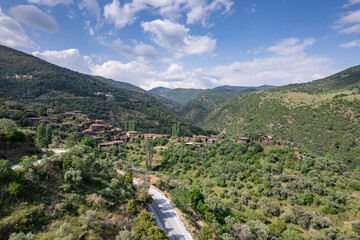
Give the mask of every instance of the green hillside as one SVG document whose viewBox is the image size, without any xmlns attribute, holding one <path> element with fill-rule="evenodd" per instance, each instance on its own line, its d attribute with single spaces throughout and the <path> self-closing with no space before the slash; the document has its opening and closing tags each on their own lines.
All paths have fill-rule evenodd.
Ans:
<svg viewBox="0 0 360 240">
<path fill-rule="evenodd" d="M 108 122 L 122 127 L 125 121 L 133 119 L 136 121 L 137 130 L 142 131 L 148 131 L 162 133 L 171 133 L 171 128 L 174 123 L 180 121 L 182 122 L 184 133 L 190 134 L 201 130 L 198 128 L 193 128 L 170 111 L 158 100 L 149 94 L 143 92 L 140 88 L 124 83 L 114 83 L 114 81 L 101 79 L 72 71 L 46 62 L 30 55 L 2 46 L 0 46 L 0 94 L 5 96 L 10 99 L 35 106 L 52 107 L 56 110 L 62 111 L 71 111 L 75 109 L 85 112 L 93 119 L 102 119 Z"/>
<path fill-rule="evenodd" d="M 187 89 L 181 88 L 171 89 L 167 88 L 159 87 L 151 90 L 149 92 L 155 95 L 157 95 L 165 98 L 170 99 L 181 104 L 185 104 L 189 101 L 198 97 L 203 93 L 209 91 L 209 89 Z"/>
<path fill-rule="evenodd" d="M 254 89 L 248 89 L 239 91 L 225 90 L 213 90 L 205 92 L 196 98 L 191 100 L 182 107 L 179 112 L 179 115 L 184 117 L 188 121 L 193 124 L 197 124 L 202 123 L 207 116 L 215 109 L 221 104 L 245 92 L 252 91 L 257 91 Z"/>
<path fill-rule="evenodd" d="M 360 94 L 360 67 L 358 66 L 346 70 L 327 78 L 304 84 L 295 84 L 259 92 L 246 93 L 225 103 L 210 114 L 205 120 L 203 126 L 208 129 L 214 129 L 225 132 L 231 135 L 237 135 L 254 132 L 259 132 L 276 134 L 279 139 L 296 143 L 300 147 L 304 147 L 320 154 L 329 154 L 351 163 L 358 165 L 360 153 L 359 141 L 360 131 Z"/>
</svg>

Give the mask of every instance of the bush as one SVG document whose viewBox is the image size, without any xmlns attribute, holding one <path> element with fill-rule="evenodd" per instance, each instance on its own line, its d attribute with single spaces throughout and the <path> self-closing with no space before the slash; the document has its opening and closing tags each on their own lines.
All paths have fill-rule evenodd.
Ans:
<svg viewBox="0 0 360 240">
<path fill-rule="evenodd" d="M 285 239 L 288 240 L 305 240 L 305 238 L 301 236 L 299 232 L 297 230 L 291 229 L 289 229 L 284 232 L 283 231 L 282 238 L 285 240 Z"/>
<path fill-rule="evenodd" d="M 84 213 L 86 214 L 82 214 L 79 218 L 79 222 L 87 227 L 91 227 L 97 219 L 97 215 L 96 211 L 90 210 L 89 210 Z"/>
<path fill-rule="evenodd" d="M 10 177 L 11 175 L 12 177 L 13 171 L 11 167 L 12 167 L 12 166 L 10 162 L 6 160 L 0 159 L 0 179 L 6 179 Z"/>
<path fill-rule="evenodd" d="M 356 221 L 352 222 L 352 229 L 355 233 L 360 234 L 360 221 Z"/>
<path fill-rule="evenodd" d="M 136 240 L 136 234 L 133 232 L 125 230 L 122 231 L 121 230 L 117 236 L 116 235 L 116 240 Z"/>
<path fill-rule="evenodd" d="M 269 227 L 270 233 L 276 237 L 279 237 L 287 228 L 287 226 L 285 222 L 280 219 L 275 220 L 271 225 L 270 223 Z"/>
<path fill-rule="evenodd" d="M 199 240 L 208 240 L 213 238 L 213 234 L 211 228 L 208 226 L 202 226 L 199 234 L 198 237 Z"/>
<path fill-rule="evenodd" d="M 130 213 L 134 215 L 136 215 L 137 211 L 136 207 L 135 202 L 134 200 L 129 200 L 128 203 L 128 208 Z"/>
<path fill-rule="evenodd" d="M 9 240 L 35 240 L 35 235 L 30 232 L 25 235 L 23 232 L 19 232 L 21 233 L 12 233 L 9 238 Z"/>
<path fill-rule="evenodd" d="M 70 170 L 65 173 L 64 178 L 65 182 L 69 183 L 70 184 L 76 185 L 80 185 L 82 181 L 81 171 L 79 170 L 75 170 L 71 168 Z"/>
<path fill-rule="evenodd" d="M 21 184 L 20 184 L 16 182 L 11 182 L 9 185 L 9 192 L 10 196 L 14 196 L 14 197 L 18 195 L 20 191 L 21 187 Z"/>
<path fill-rule="evenodd" d="M 280 209 L 279 205 L 275 203 L 270 201 L 267 199 L 263 199 L 260 201 L 260 205 L 261 211 L 266 215 L 264 216 L 271 217 L 280 216 Z"/>
<path fill-rule="evenodd" d="M 72 232 L 70 223 L 64 222 L 56 232 L 56 237 L 58 237 L 54 240 L 59 240 L 63 239 L 70 240 L 75 240 L 77 239 L 73 234 Z"/>
</svg>

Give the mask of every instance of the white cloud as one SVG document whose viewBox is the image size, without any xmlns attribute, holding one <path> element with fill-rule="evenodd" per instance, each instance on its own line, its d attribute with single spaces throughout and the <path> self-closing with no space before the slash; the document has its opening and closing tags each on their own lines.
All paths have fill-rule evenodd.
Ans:
<svg viewBox="0 0 360 240">
<path fill-rule="evenodd" d="M 339 31 L 340 33 L 347 34 L 356 33 L 360 33 L 360 10 L 356 10 L 358 11 L 350 11 L 346 13 L 336 21 L 336 23 L 333 27 L 334 29 Z"/>
<path fill-rule="evenodd" d="M 145 31 L 153 33 L 153 41 L 160 46 L 164 47 L 169 51 L 175 54 L 176 59 L 186 55 L 199 54 L 209 53 L 213 51 L 216 47 L 216 40 L 208 36 L 194 36 L 188 35 L 189 29 L 184 27 L 184 26 L 166 19 L 162 20 L 158 19 L 151 22 L 142 22 L 141 25 Z"/>
<path fill-rule="evenodd" d="M 300 39 L 296 38 L 289 38 L 281 41 L 276 45 L 272 46 L 267 49 L 268 51 L 273 52 L 279 55 L 291 55 L 303 53 L 306 47 L 313 45 L 316 41 L 316 40 L 312 38 L 308 38 L 306 39 L 301 43 Z"/>
<path fill-rule="evenodd" d="M 347 8 L 358 3 L 360 3 L 360 0 L 350 0 L 345 4 L 342 6 L 345 8 Z"/>
<path fill-rule="evenodd" d="M 92 74 L 97 75 L 116 80 L 130 83 L 136 85 L 140 86 L 140 85 L 148 80 L 148 73 L 151 69 L 148 62 L 142 58 L 139 58 L 135 60 L 127 63 L 125 63 L 118 61 L 108 61 L 102 64 L 98 65 L 94 65 L 92 69 Z"/>
<path fill-rule="evenodd" d="M 29 3 L 45 5 L 50 6 L 54 6 L 60 4 L 68 5 L 73 3 L 73 1 L 71 0 L 28 0 Z"/>
<path fill-rule="evenodd" d="M 97 17 L 98 21 L 100 19 L 101 11 L 101 9 L 97 1 L 98 0 L 82 0 L 78 5 L 79 9 L 82 10 L 87 10 L 92 14 Z"/>
<path fill-rule="evenodd" d="M 268 49 L 272 56 L 260 58 L 255 58 L 248 61 L 236 61 L 230 64 L 206 68 L 197 68 L 186 71 L 180 63 L 166 58 L 162 63 L 168 66 L 165 71 L 158 71 L 153 63 L 141 57 L 139 57 L 129 62 L 114 61 L 110 60 L 99 64 L 94 64 L 91 58 L 86 56 L 81 56 L 78 50 L 74 49 L 59 51 L 46 51 L 42 53 L 34 53 L 34 55 L 39 56 L 53 63 L 82 72 L 114 79 L 120 81 L 132 83 L 146 89 L 149 89 L 160 86 L 175 88 L 179 87 L 186 88 L 207 88 L 222 85 L 253 86 L 266 84 L 277 85 L 282 85 L 293 83 L 307 82 L 313 80 L 335 73 L 339 69 L 334 68 L 335 62 L 332 58 L 309 55 L 305 52 L 307 46 L 310 46 L 316 40 L 312 39 L 301 40 L 292 38 L 281 41 Z"/>
<path fill-rule="evenodd" d="M 50 16 L 41 11 L 40 9 L 35 6 L 31 5 L 18 5 L 20 6 L 12 7 L 9 12 L 13 15 L 16 20 L 21 22 L 33 28 L 41 30 L 52 33 L 57 31 L 58 30 L 58 26 L 55 20 Z"/>
<path fill-rule="evenodd" d="M 113 22 L 117 28 L 122 28 L 133 23 L 136 18 L 135 19 L 135 14 L 138 10 L 128 3 L 121 6 L 119 0 L 112 0 L 114 1 L 110 4 L 105 5 L 104 10 L 104 14 L 105 18 L 111 22 Z"/>
<path fill-rule="evenodd" d="M 122 5 L 121 5 L 119 0 L 113 0 L 112 2 L 104 6 L 104 16 L 109 22 L 114 23 L 117 28 L 122 28 L 133 23 L 136 19 L 136 14 L 143 10 L 155 11 L 163 17 L 173 20 L 175 20 L 181 17 L 184 12 L 187 18 L 186 23 L 191 24 L 199 23 L 206 25 L 210 16 L 215 12 L 223 10 L 220 14 L 229 14 L 234 3 L 230 0 L 215 0 L 211 1 L 207 0 L 200 0 L 196 1 L 190 0 L 133 0 Z"/>
<path fill-rule="evenodd" d="M 0 44 L 10 47 L 15 48 L 38 48 L 37 44 L 30 39 L 29 38 L 21 26 L 17 21 L 6 15 L 2 12 L 1 7 L 0 8 Z"/>
<path fill-rule="evenodd" d="M 122 41 L 119 39 L 117 39 L 110 43 L 107 43 L 103 41 L 101 41 L 102 44 L 108 46 L 113 49 L 117 51 L 121 54 L 126 56 L 137 57 L 143 57 L 154 58 L 158 56 L 159 54 L 154 47 L 147 44 L 145 44 L 141 42 L 135 42 L 135 46 L 133 47 L 128 45 L 124 45 Z"/>
<path fill-rule="evenodd" d="M 48 50 L 41 52 L 36 51 L 32 53 L 35 56 L 45 60 L 49 62 L 60 66 L 66 68 L 83 73 L 85 73 L 90 74 L 91 72 L 92 65 L 92 61 L 90 57 L 81 55 L 78 49 L 67 49 L 69 50 L 54 51 L 50 51 Z"/>
<path fill-rule="evenodd" d="M 356 47 L 360 47 L 360 40 L 356 40 L 349 42 L 338 45 L 343 48 L 349 48 Z"/>
</svg>

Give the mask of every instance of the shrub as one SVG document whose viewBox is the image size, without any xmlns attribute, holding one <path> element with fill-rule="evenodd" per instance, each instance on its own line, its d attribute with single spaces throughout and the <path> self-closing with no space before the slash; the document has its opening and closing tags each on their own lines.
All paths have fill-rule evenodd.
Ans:
<svg viewBox="0 0 360 240">
<path fill-rule="evenodd" d="M 352 222 L 352 229 L 355 233 L 360 234 L 360 221 L 356 221 Z"/>
<path fill-rule="evenodd" d="M 275 203 L 270 201 L 267 199 L 262 199 L 260 202 L 260 207 L 262 211 L 265 215 L 265 216 L 269 217 L 280 216 L 280 209 L 279 205 Z"/>
<path fill-rule="evenodd" d="M 80 184 L 82 181 L 81 171 L 79 170 L 75 170 L 71 168 L 71 169 L 66 172 L 64 176 L 65 183 L 66 182 L 70 184 L 76 185 L 80 185 Z"/>
<path fill-rule="evenodd" d="M 213 235 L 212 231 L 210 227 L 205 225 L 206 226 L 202 226 L 199 234 L 198 237 L 199 240 L 207 240 L 212 239 Z"/>
<path fill-rule="evenodd" d="M 6 160 L 0 159 L 0 179 L 5 179 L 10 177 L 13 173 L 13 171 L 11 167 L 12 166 L 10 162 Z"/>
<path fill-rule="evenodd" d="M 128 208 L 130 213 L 134 215 L 137 213 L 136 204 L 135 206 L 135 201 L 133 200 L 129 200 L 128 203 Z"/>
<path fill-rule="evenodd" d="M 89 210 L 84 213 L 86 214 L 82 214 L 79 218 L 79 222 L 87 227 L 91 227 L 97 219 L 97 215 L 96 211 L 90 210 Z"/>
<path fill-rule="evenodd" d="M 22 233 L 24 232 L 21 232 L 17 233 L 13 233 L 10 235 L 9 240 L 35 240 L 35 235 L 30 232 L 26 234 Z"/>
<path fill-rule="evenodd" d="M 285 222 L 280 219 L 275 220 L 271 225 L 270 223 L 269 227 L 270 233 L 276 237 L 279 237 L 287 228 L 287 226 Z"/>
<path fill-rule="evenodd" d="M 116 240 L 136 240 L 136 234 L 133 232 L 125 230 L 122 231 L 121 230 L 117 236 L 116 235 Z"/>
<path fill-rule="evenodd" d="M 16 196 L 19 194 L 21 188 L 21 184 L 20 184 L 16 182 L 11 182 L 9 185 L 9 193 L 10 195 L 15 197 Z"/>
</svg>

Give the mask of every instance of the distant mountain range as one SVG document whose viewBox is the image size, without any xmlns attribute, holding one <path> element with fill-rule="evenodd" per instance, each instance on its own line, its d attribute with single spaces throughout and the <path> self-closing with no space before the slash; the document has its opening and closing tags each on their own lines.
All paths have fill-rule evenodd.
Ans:
<svg viewBox="0 0 360 240">
<path fill-rule="evenodd" d="M 251 87 L 235 86 L 223 85 L 225 86 L 220 86 L 210 89 L 195 89 L 179 88 L 173 89 L 162 87 L 152 88 L 154 89 L 149 90 L 150 93 L 166 98 L 179 103 L 183 105 L 194 99 L 198 98 L 199 97 L 204 93 L 220 90 L 237 91 L 243 92 L 246 91 L 255 91 L 268 89 L 273 88 L 275 88 L 275 86 L 267 85 L 265 85 L 257 87 Z"/>
</svg>

